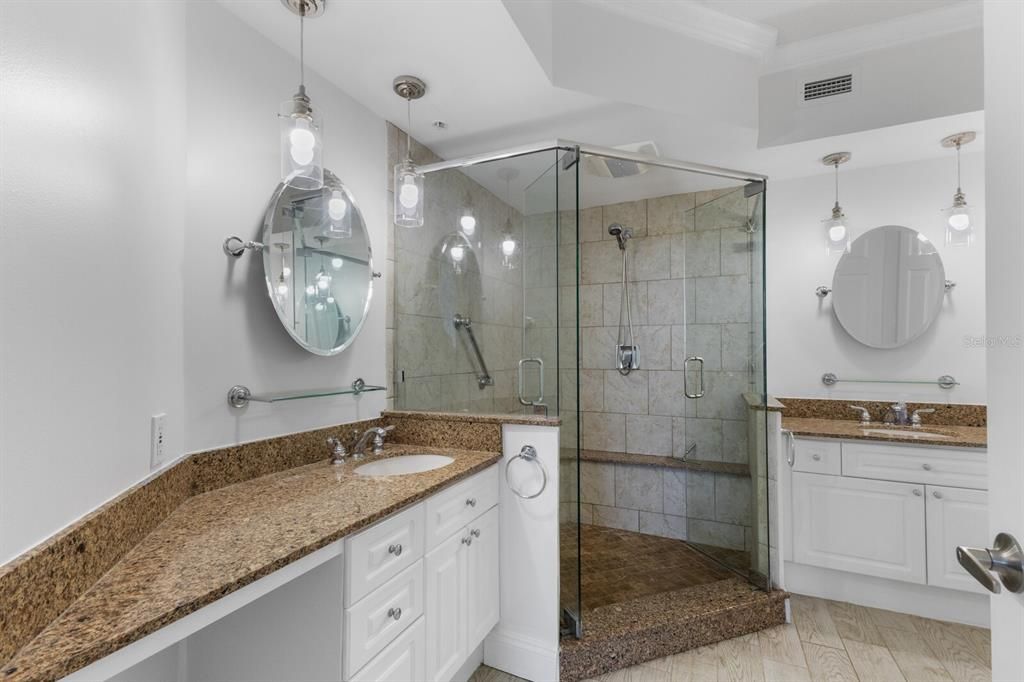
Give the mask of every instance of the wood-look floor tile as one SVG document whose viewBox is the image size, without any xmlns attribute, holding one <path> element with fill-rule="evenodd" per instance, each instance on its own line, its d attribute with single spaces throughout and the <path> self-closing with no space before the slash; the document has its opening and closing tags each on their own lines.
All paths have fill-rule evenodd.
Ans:
<svg viewBox="0 0 1024 682">
<path fill-rule="evenodd" d="M 675 682 L 704 682 L 717 679 L 717 657 L 712 647 L 702 647 L 701 649 L 688 651 L 668 657 L 670 681 Z"/>
<path fill-rule="evenodd" d="M 867 608 L 854 604 L 832 601 L 827 601 L 828 609 L 840 637 L 844 640 L 850 640 L 884 647 L 884 642 Z"/>
<path fill-rule="evenodd" d="M 810 672 L 807 668 L 800 666 L 796 666 L 773 660 L 765 659 L 763 662 L 766 682 L 811 682 Z"/>
<path fill-rule="evenodd" d="M 840 649 L 811 643 L 804 641 L 804 650 L 812 680 L 832 682 L 858 682 L 858 677 L 845 649 Z"/>
<path fill-rule="evenodd" d="M 795 595 L 791 597 L 792 617 L 802 641 L 834 648 L 844 649 L 842 641 L 825 601 L 820 599 Z"/>
<path fill-rule="evenodd" d="M 775 661 L 793 666 L 807 667 L 799 634 L 795 625 L 788 624 L 771 628 L 758 633 L 758 639 L 763 659 Z"/>
<path fill-rule="evenodd" d="M 911 615 L 892 611 L 868 607 L 864 607 L 867 611 L 874 624 L 880 628 L 884 627 L 903 630 L 913 632 L 917 632 L 914 623 L 916 617 Z"/>
<path fill-rule="evenodd" d="M 861 682 L 904 682 L 905 678 L 891 653 L 886 647 L 852 640 L 844 640 L 848 656 Z"/>
<path fill-rule="evenodd" d="M 718 648 L 717 678 L 718 682 L 763 682 L 764 676 L 762 657 L 757 635 L 752 634 L 719 643 Z"/>
<path fill-rule="evenodd" d="M 978 682 L 991 680 L 991 672 L 988 662 L 977 654 L 977 644 L 971 641 L 969 636 L 946 623 L 922 618 L 918 618 L 914 622 L 921 636 L 955 682 Z"/>
</svg>

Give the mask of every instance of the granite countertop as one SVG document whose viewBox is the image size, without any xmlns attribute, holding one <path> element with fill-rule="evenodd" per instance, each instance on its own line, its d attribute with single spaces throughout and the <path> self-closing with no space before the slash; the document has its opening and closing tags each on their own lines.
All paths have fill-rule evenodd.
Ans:
<svg viewBox="0 0 1024 682">
<path fill-rule="evenodd" d="M 384 410 L 381 418 L 396 417 L 404 419 L 438 421 L 483 423 L 494 424 L 510 424 L 548 426 L 560 426 L 562 419 L 557 416 L 532 415 L 520 414 L 481 414 L 465 412 L 424 411 L 402 410 Z"/>
<path fill-rule="evenodd" d="M 782 417 L 782 428 L 787 429 L 797 436 L 877 441 L 925 446 L 983 448 L 987 446 L 987 429 L 982 427 L 941 424 L 924 424 L 921 431 L 933 431 L 950 437 L 942 439 L 918 439 L 882 434 L 864 434 L 860 421 L 834 419 Z M 887 425 L 874 422 L 867 428 L 878 429 L 886 429 Z M 911 427 L 897 427 L 891 429 L 895 432 L 909 432 Z"/>
<path fill-rule="evenodd" d="M 384 457 L 416 451 L 451 455 L 455 462 L 433 471 L 396 477 L 364 477 L 352 473 L 356 466 L 376 458 L 333 466 L 325 461 L 273 473 L 189 498 L 23 648 L 0 670 L 0 681 L 58 679 L 100 659 L 270 573 L 499 461 L 501 453 L 394 444 L 386 445 Z"/>
</svg>

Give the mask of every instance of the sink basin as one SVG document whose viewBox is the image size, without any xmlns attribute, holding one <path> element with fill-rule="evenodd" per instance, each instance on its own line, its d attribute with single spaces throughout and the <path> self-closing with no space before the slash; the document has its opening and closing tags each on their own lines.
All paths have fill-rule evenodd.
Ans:
<svg viewBox="0 0 1024 682">
<path fill-rule="evenodd" d="M 915 428 L 894 426 L 892 427 L 876 427 L 862 428 L 861 430 L 864 435 L 873 436 L 878 436 L 890 438 L 904 438 L 910 440 L 949 440 L 954 438 L 954 435 L 941 431 L 924 428 Z"/>
<path fill-rule="evenodd" d="M 414 453 L 381 459 L 361 465 L 355 469 L 355 473 L 365 476 L 382 476 L 403 475 L 426 472 L 446 466 L 452 463 L 454 458 L 442 455 L 421 453 Z"/>
</svg>

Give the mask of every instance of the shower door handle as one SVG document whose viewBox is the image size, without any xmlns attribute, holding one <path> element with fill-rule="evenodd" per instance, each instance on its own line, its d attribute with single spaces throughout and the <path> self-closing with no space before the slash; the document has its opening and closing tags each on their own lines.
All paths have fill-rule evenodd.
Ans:
<svg viewBox="0 0 1024 682">
<path fill-rule="evenodd" d="M 684 388 L 684 393 L 687 398 L 694 399 L 702 398 L 705 394 L 704 373 L 704 359 L 699 356 L 691 356 L 684 361 L 684 372 L 683 376 Z M 689 383 L 688 379 L 690 364 L 692 362 L 698 363 L 699 381 L 699 388 L 696 393 L 692 393 L 689 389 Z"/>
<path fill-rule="evenodd" d="M 519 402 L 524 406 L 543 406 L 544 395 L 544 364 L 542 358 L 523 358 L 518 362 L 517 395 Z M 523 397 L 524 376 L 524 366 L 531 363 L 537 364 L 539 373 L 539 395 L 533 399 L 528 399 Z"/>
</svg>

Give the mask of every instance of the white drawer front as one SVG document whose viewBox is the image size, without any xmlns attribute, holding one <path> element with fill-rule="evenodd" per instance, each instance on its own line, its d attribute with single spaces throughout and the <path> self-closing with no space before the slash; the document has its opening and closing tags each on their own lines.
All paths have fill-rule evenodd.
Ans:
<svg viewBox="0 0 1024 682">
<path fill-rule="evenodd" d="M 437 494 L 426 501 L 426 538 L 427 551 L 431 550 L 475 518 L 497 504 L 499 495 L 498 480 L 498 467 L 495 465 Z"/>
<path fill-rule="evenodd" d="M 963 448 L 944 448 L 854 443 L 849 441 L 843 443 L 842 456 L 842 472 L 844 476 L 976 489 L 987 489 L 987 454 L 982 450 Z"/>
<path fill-rule="evenodd" d="M 387 583 L 370 594 L 345 611 L 344 626 L 344 666 L 347 677 L 361 668 L 411 624 L 423 614 L 424 598 L 423 563 L 421 559 Z"/>
<path fill-rule="evenodd" d="M 796 438 L 794 443 L 793 462 L 792 470 L 805 472 L 837 475 L 841 474 L 841 443 L 837 440 L 812 440 L 800 438 Z"/>
<path fill-rule="evenodd" d="M 419 560 L 424 555 L 424 502 L 387 518 L 373 526 L 347 539 L 345 551 L 346 568 L 344 577 L 345 587 L 345 605 L 350 606 L 403 570 Z"/>
<path fill-rule="evenodd" d="M 424 620 L 421 618 L 403 633 L 357 673 L 348 678 L 353 682 L 407 682 L 425 679 L 425 631 Z"/>
<path fill-rule="evenodd" d="M 979 547 L 989 547 L 987 491 L 933 486 L 926 486 L 928 584 L 984 594 L 989 593 L 960 566 L 956 558 L 956 546 L 961 545 Z"/>
</svg>

